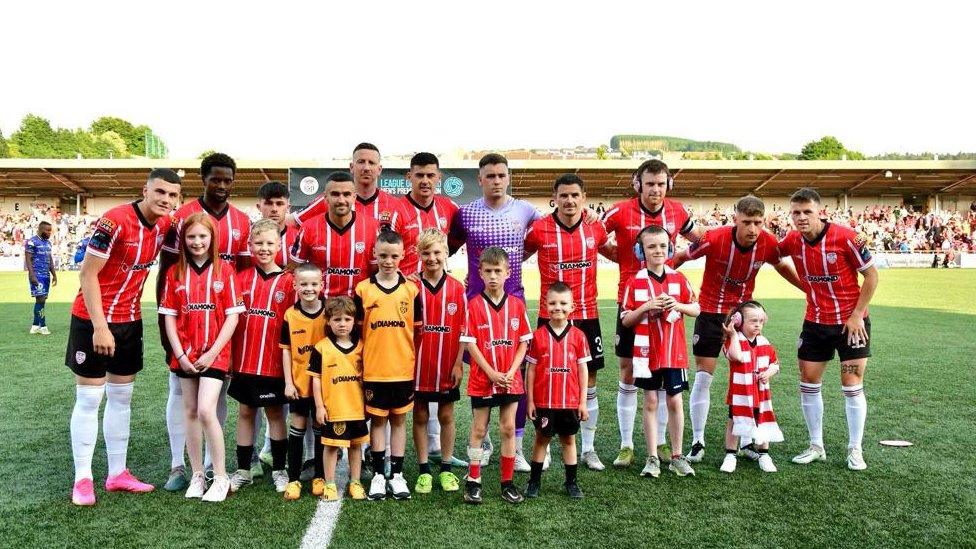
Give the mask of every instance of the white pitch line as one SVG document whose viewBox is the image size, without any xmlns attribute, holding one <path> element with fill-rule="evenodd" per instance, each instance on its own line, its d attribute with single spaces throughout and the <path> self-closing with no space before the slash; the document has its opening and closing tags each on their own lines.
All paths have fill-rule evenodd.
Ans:
<svg viewBox="0 0 976 549">
<path fill-rule="evenodd" d="M 345 488 L 348 483 L 339 479 L 348 479 L 348 455 L 349 449 L 345 447 L 343 451 L 344 457 L 337 465 L 336 477 L 340 501 L 332 502 L 319 501 L 314 515 L 303 537 L 300 547 L 302 549 L 321 549 L 329 546 L 340 515 L 341 509 L 345 496 Z"/>
</svg>

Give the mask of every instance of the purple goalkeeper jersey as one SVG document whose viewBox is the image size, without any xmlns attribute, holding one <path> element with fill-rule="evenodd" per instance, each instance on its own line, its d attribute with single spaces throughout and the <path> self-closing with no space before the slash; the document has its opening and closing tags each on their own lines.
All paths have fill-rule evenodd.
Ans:
<svg viewBox="0 0 976 549">
<path fill-rule="evenodd" d="M 488 247 L 495 246 L 500 247 L 508 253 L 510 265 L 511 275 L 505 283 L 505 291 L 524 300 L 524 291 L 521 271 L 525 240 L 525 234 L 533 221 L 543 216 L 529 202 L 509 197 L 508 202 L 496 209 L 491 208 L 485 204 L 484 198 L 480 198 L 460 207 L 451 227 L 451 237 L 466 244 L 468 260 L 468 270 L 466 284 L 466 296 L 470 299 L 483 291 L 484 285 L 478 273 L 478 262 L 481 252 Z"/>
</svg>

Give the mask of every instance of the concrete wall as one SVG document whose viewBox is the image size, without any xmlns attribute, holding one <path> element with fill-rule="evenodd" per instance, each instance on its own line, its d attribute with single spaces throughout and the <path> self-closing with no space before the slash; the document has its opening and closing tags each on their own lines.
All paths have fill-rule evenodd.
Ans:
<svg viewBox="0 0 976 549">
<path fill-rule="evenodd" d="M 45 203 L 51 205 L 58 205 L 60 202 L 60 198 L 56 197 L 20 196 L 0 196 L 0 213 L 9 214 L 30 213 L 30 203 Z"/>
</svg>

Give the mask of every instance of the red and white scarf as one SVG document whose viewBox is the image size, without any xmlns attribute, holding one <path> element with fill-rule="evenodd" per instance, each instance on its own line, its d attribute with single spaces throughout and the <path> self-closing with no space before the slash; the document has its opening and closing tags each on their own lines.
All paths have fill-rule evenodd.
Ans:
<svg viewBox="0 0 976 549">
<path fill-rule="evenodd" d="M 634 377 L 643 378 L 650 378 L 653 371 L 659 368 L 655 354 L 651 346 L 651 336 L 652 322 L 657 329 L 654 319 L 661 314 L 651 312 L 633 327 L 634 337 L 632 360 Z M 653 300 L 656 296 L 647 269 L 641 269 L 634 276 L 631 290 L 633 297 L 633 309 L 635 310 L 647 302 Z"/>
<path fill-rule="evenodd" d="M 769 341 L 761 335 L 757 336 L 755 347 L 751 346 L 746 337 L 740 332 L 736 332 L 735 339 L 727 341 L 725 351 L 730 363 L 729 401 L 731 408 L 734 435 L 750 437 L 758 444 L 783 441 L 784 437 L 776 421 L 772 406 L 769 382 L 761 382 L 758 375 L 770 367 L 770 357 L 776 357 Z"/>
</svg>

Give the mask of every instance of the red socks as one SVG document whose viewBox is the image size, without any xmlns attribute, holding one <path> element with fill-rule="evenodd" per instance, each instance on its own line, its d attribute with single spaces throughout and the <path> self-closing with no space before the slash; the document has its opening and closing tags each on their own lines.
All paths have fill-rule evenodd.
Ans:
<svg viewBox="0 0 976 549">
<path fill-rule="evenodd" d="M 501 456 L 501 463 L 500 468 L 501 482 L 504 483 L 511 482 L 513 478 L 514 474 L 515 456 Z"/>
</svg>

